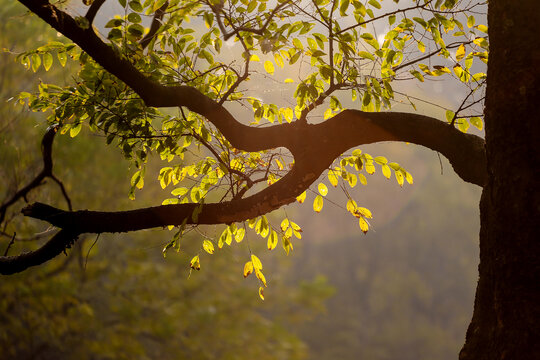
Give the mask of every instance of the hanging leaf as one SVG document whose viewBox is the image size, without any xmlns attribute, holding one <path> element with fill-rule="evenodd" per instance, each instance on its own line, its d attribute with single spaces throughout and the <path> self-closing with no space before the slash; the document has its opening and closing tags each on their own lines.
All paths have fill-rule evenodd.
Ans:
<svg viewBox="0 0 540 360">
<path fill-rule="evenodd" d="M 359 220 L 359 225 L 361 229 L 361 230 L 365 235 L 368 232 L 369 228 L 369 226 L 366 220 L 362 217 L 360 217 Z"/>
<path fill-rule="evenodd" d="M 272 230 L 269 237 L 268 236 L 267 246 L 269 250 L 272 250 L 276 248 L 278 241 L 278 236 L 276 232 L 277 231 Z"/>
<path fill-rule="evenodd" d="M 318 213 L 322 210 L 323 206 L 323 198 L 321 195 L 317 195 L 313 203 L 313 207 L 314 211 Z"/>
<path fill-rule="evenodd" d="M 200 264 L 199 255 L 195 255 L 190 262 L 190 266 L 191 268 L 196 270 L 200 270 Z"/>
<path fill-rule="evenodd" d="M 328 190 L 327 186 L 323 183 L 319 183 L 318 186 L 318 190 L 321 196 L 326 196 L 328 192 Z"/>
<path fill-rule="evenodd" d="M 209 240 L 204 240 L 203 243 L 203 248 L 207 253 L 212 254 L 214 253 L 214 247 L 213 243 Z"/>
<path fill-rule="evenodd" d="M 245 230 L 242 226 L 242 228 L 238 228 L 235 233 L 234 236 L 236 242 L 239 243 L 242 241 L 245 235 Z"/>
<path fill-rule="evenodd" d="M 262 300 L 265 300 L 264 295 L 264 289 L 263 287 L 259 287 L 259 295 Z"/>
<path fill-rule="evenodd" d="M 244 278 L 248 277 L 253 271 L 254 269 L 252 261 L 249 261 L 245 263 L 244 268 L 244 273 L 243 271 Z"/>
<path fill-rule="evenodd" d="M 271 61 L 267 60 L 264 64 L 264 68 L 268 74 L 274 74 L 275 69 L 273 63 Z"/>
<path fill-rule="evenodd" d="M 338 177 L 337 173 L 333 170 L 329 170 L 328 173 L 328 178 L 331 184 L 335 187 L 337 187 L 338 183 Z"/>
<path fill-rule="evenodd" d="M 260 260 L 256 255 L 252 254 L 251 256 L 251 260 L 253 264 L 254 269 L 257 270 L 262 270 L 263 267 L 261 262 Z"/>
</svg>

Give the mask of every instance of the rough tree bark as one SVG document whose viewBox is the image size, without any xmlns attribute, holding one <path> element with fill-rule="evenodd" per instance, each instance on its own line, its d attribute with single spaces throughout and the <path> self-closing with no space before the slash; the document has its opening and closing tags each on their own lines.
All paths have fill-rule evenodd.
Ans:
<svg viewBox="0 0 540 360">
<path fill-rule="evenodd" d="M 480 205 L 481 217 L 479 278 L 472 321 L 468 329 L 466 342 L 460 354 L 460 360 L 540 359 L 540 237 L 538 233 L 540 202 L 538 183 L 540 165 L 538 155 L 540 124 L 538 109 L 540 102 L 540 43 L 538 35 L 538 25 L 540 21 L 540 0 L 510 1 L 506 0 L 493 1 L 489 2 L 488 21 L 489 25 L 490 49 L 485 117 L 488 181 L 484 188 Z"/>
</svg>

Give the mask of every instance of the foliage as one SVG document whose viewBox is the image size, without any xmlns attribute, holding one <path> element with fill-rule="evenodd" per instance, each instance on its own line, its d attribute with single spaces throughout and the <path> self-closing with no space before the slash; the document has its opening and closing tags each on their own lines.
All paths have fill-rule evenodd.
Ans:
<svg viewBox="0 0 540 360">
<path fill-rule="evenodd" d="M 128 248 L 117 242 L 114 236 L 82 237 L 65 256 L 58 257 L 38 270 L 2 278 L 0 308 L 0 348 L 4 357 L 22 359 L 132 359 L 223 358 L 300 359 L 306 357 L 306 346 L 286 329 L 293 321 L 306 321 L 324 308 L 323 301 L 333 292 L 324 280 L 316 279 L 306 287 L 285 284 L 277 278 L 272 282 L 281 297 L 268 296 L 265 303 L 256 301 L 250 288 L 235 272 L 225 271 L 238 260 L 228 251 L 210 264 L 210 270 L 189 278 L 185 256 L 170 256 L 166 261 L 153 250 L 167 242 L 161 232 L 131 235 L 128 239 L 132 246 Z M 87 207 L 114 208 L 126 206 L 125 189 L 130 182 L 121 155 L 104 146 L 99 139 L 78 133 L 76 144 L 70 137 L 61 137 L 55 144 L 56 171 L 75 203 Z M 2 198 L 6 198 L 20 182 L 25 183 L 39 163 L 33 155 L 38 144 L 31 139 L 40 136 L 43 119 L 41 115 L 17 111 L 11 102 L 1 102 L 0 109 L 1 162 L 0 171 L 5 181 L 0 190 Z M 21 204 L 7 212 L 1 231 L 2 252 L 22 252 L 38 248 L 50 231 L 17 215 Z M 22 8 L 5 3 L 0 10 L 1 23 L 4 27 L 0 34 L 2 44 L 9 45 L 12 52 L 33 42 L 30 33 L 41 33 L 45 38 L 57 35 L 29 16 L 20 16 Z M 8 99 L 37 77 L 33 72 L 26 72 L 14 62 L 12 54 L 1 54 L 0 65 L 3 74 L 0 98 Z M 54 183 L 34 189 L 29 200 L 36 196 L 56 204 L 63 204 L 63 199 Z M 62 77 L 57 68 L 51 68 L 47 73 L 38 69 L 39 78 L 61 81 Z M 186 251 L 197 252 L 197 237 L 190 233 L 187 237 Z M 140 201 L 149 201 L 152 195 L 149 189 Z M 280 319 L 272 319 L 268 312 L 283 314 Z M 280 260 L 280 269 L 288 265 Z"/>
<path fill-rule="evenodd" d="M 74 60 L 81 66 L 74 83 L 67 86 L 41 83 L 37 93 L 22 92 L 18 99 L 34 111 L 46 112 L 49 126 L 57 126 L 61 133 L 76 137 L 85 129 L 104 135 L 108 144 L 116 144 L 134 167 L 129 197 L 134 200 L 137 189 L 144 188 L 150 154 L 155 154 L 168 163 L 159 170 L 158 182 L 173 195 L 164 199 L 162 205 L 196 204 L 190 216 L 168 225 L 179 225 L 165 249 L 181 250 L 181 238 L 200 223 L 199 218 L 209 202 L 239 202 L 246 196 L 282 180 L 299 167 L 298 150 L 291 146 L 290 153 L 277 146 L 237 146 L 236 136 L 218 113 L 229 117 L 225 104 L 233 111 L 235 103 L 253 110 L 252 127 L 273 128 L 267 124 L 306 124 L 312 122 L 321 107 L 324 121 L 349 113 L 345 110 L 346 94 L 366 113 L 390 108 L 400 95 L 395 83 L 442 76 L 453 77 L 471 89 L 457 110 L 447 109 L 447 122 L 466 133 L 470 123 L 481 129 L 483 120 L 472 111 L 481 98 L 486 74 L 472 71 L 474 58 L 488 62 L 487 26 L 476 23 L 474 15 L 482 3 L 461 4 L 455 1 L 414 1 L 405 8 L 387 11 L 378 0 L 368 2 L 315 0 L 311 2 L 278 1 L 275 5 L 264 1 L 131 1 L 119 0 L 119 13 L 108 20 L 103 28 L 95 28 L 108 46 L 107 55 L 99 55 L 100 40 L 82 40 L 75 34 L 92 31 L 94 17 L 102 2 L 92 2 L 85 17 L 73 15 L 64 19 L 74 19 L 76 28 L 63 28 L 62 22 L 55 26 L 75 40 L 75 44 L 55 41 L 18 55 L 18 61 L 34 72 L 42 67 L 47 70 Z M 242 241 L 249 228 L 265 239 L 270 250 L 276 248 L 279 237 L 286 253 L 293 249 L 293 238 L 301 238 L 301 228 L 284 213 L 281 224 L 288 222 L 291 226 L 274 226 L 262 211 L 247 221 L 215 220 L 228 224 L 218 238 L 201 240 L 201 251 L 191 255 L 190 268 L 201 269 L 201 252 L 212 254 L 215 250 Z M 384 176 L 390 178 L 393 171 L 398 184 L 412 183 L 412 176 L 400 165 L 381 156 L 374 157 L 357 149 L 340 157 L 327 171 L 329 183 L 347 193 L 347 186 L 368 183 L 364 173 L 373 174 L 378 163 Z M 140 85 L 144 82 L 169 86 L 166 90 L 191 91 L 195 98 L 179 100 L 177 112 L 162 106 L 148 106 L 153 103 Z M 282 106 L 260 97 L 256 83 L 264 79 L 290 90 L 294 103 Z M 371 213 L 348 196 L 346 209 L 358 219 L 361 232 L 368 232 Z M 246 277 L 253 271 L 259 280 L 259 296 L 267 284 L 258 256 L 251 251 L 243 272 Z M 313 204 L 314 212 L 320 212 L 328 192 L 327 184 L 320 182 Z M 382 34 L 373 24 L 385 20 L 389 29 Z M 143 17 L 152 17 L 151 28 L 145 28 Z M 318 148 L 324 148 L 325 139 L 315 139 Z M 305 201 L 305 194 L 297 194 L 299 203 Z M 296 79 L 284 76 L 294 72 L 298 74 Z M 66 13 L 77 13 L 67 5 Z M 236 55 L 232 60 L 226 48 Z M 287 194 L 282 203 L 289 202 Z"/>
</svg>

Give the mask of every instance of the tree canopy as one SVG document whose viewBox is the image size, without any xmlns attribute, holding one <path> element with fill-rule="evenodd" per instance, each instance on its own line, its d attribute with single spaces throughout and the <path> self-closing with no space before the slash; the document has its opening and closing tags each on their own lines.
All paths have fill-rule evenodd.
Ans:
<svg viewBox="0 0 540 360">
<path fill-rule="evenodd" d="M 481 187 L 486 182 L 484 139 L 467 133 L 470 123 L 481 130 L 483 124 L 478 105 L 482 103 L 486 74 L 473 63 L 487 63 L 488 56 L 487 27 L 474 19 L 484 10 L 483 2 L 429 1 L 400 2 L 396 8 L 379 1 L 277 1 L 120 1 L 106 11 L 103 0 L 83 4 L 19 1 L 72 42 L 53 41 L 19 55 L 17 60 L 34 71 L 75 62 L 81 67 L 73 82 L 66 86 L 41 83 L 37 92 L 24 92 L 17 98 L 34 111 L 46 111 L 48 128 L 42 143 L 44 170 L 27 186 L 2 205 L 2 218 L 9 207 L 48 176 L 62 185 L 52 172 L 51 144 L 57 132 L 75 137 L 84 129 L 104 135 L 107 143 L 117 145 L 133 166 L 130 199 L 145 185 L 148 158 L 156 153 L 165 163 L 159 172 L 158 182 L 172 194 L 157 206 L 121 212 L 72 211 L 69 195 L 64 191 L 68 211 L 37 202 L 22 210 L 26 216 L 44 220 L 61 230 L 40 250 L 2 259 L 2 273 L 18 272 L 58 255 L 82 233 L 124 232 L 156 227 L 178 227 L 167 248 L 179 249 L 183 233 L 196 225 L 227 224 L 219 238 L 201 242 L 205 252 L 241 241 L 249 227 L 266 240 L 269 249 L 274 249 L 280 240 L 287 253 L 293 248 L 293 239 L 301 236 L 301 227 L 285 214 L 280 224 L 272 224 L 264 215 L 296 200 L 303 202 L 310 186 L 316 187 L 313 210 L 321 211 L 329 186 L 338 187 L 347 194 L 347 188 L 368 183 L 365 174 L 372 174 L 379 168 L 387 179 L 394 175 L 400 186 L 414 179 L 402 166 L 381 156 L 374 157 L 354 147 L 381 141 L 406 141 L 426 146 L 446 156 L 460 177 Z M 445 111 L 446 122 L 416 113 L 386 112 L 397 101 L 417 101 L 399 91 L 399 84 L 437 77 L 453 78 L 467 89 L 459 106 Z M 349 196 L 345 207 L 359 222 L 361 231 L 368 232 L 371 212 Z M 258 256 L 252 253 L 245 266 L 245 277 L 254 271 L 261 283 L 260 295 L 266 283 Z M 280 87 L 287 95 L 279 101 L 264 94 L 263 80 Z M 190 264 L 193 269 L 200 269 L 200 257 L 196 254 Z M 324 172 L 327 179 L 314 184 Z"/>
</svg>

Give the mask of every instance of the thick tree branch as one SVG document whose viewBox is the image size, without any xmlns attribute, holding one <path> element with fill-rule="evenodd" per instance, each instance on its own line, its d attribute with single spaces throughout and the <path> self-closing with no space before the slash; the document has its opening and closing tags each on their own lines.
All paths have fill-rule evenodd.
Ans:
<svg viewBox="0 0 540 360">
<path fill-rule="evenodd" d="M 234 147 L 246 151 L 256 151 L 286 146 L 295 158 L 294 168 L 280 180 L 259 192 L 248 197 L 220 203 L 166 205 L 121 212 L 78 211 L 69 212 L 38 203 L 29 206 L 22 211 L 27 216 L 46 221 L 63 230 L 42 248 L 32 253 L 8 258 L 0 258 L 0 273 L 22 271 L 26 267 L 41 263 L 57 255 L 73 242 L 77 235 L 84 233 L 123 232 L 173 225 L 180 225 L 185 221 L 189 224 L 227 224 L 239 222 L 265 214 L 292 202 L 305 190 L 331 165 L 335 158 L 352 147 L 383 141 L 403 141 L 422 145 L 441 153 L 449 159 L 457 174 L 467 181 L 483 187 L 486 179 L 486 163 L 483 139 L 477 136 L 464 134 L 445 123 L 423 115 L 403 113 L 366 113 L 355 110 L 346 110 L 319 125 L 297 122 L 260 128 L 254 128 L 241 124 L 221 105 L 189 86 L 165 86 L 151 80 L 142 74 L 128 61 L 115 52 L 90 29 L 81 29 L 71 17 L 42 0 L 19 0 L 56 29 L 74 41 L 108 71 L 119 78 L 140 95 L 148 106 L 164 107 L 171 106 L 183 106 L 205 117 L 214 124 Z"/>
</svg>

